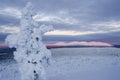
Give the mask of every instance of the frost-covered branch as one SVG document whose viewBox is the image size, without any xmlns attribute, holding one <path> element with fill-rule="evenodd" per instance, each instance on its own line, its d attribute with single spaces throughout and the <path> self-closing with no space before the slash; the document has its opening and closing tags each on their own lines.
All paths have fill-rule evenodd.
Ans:
<svg viewBox="0 0 120 80">
<path fill-rule="evenodd" d="M 47 64 L 50 64 L 51 58 L 51 53 L 42 42 L 42 35 L 46 32 L 53 30 L 53 27 L 52 26 L 40 25 L 35 21 L 34 21 L 33 17 L 35 14 L 34 9 L 31 3 L 28 3 L 24 9 L 23 8 L 21 21 L 20 32 L 16 34 L 14 34 L 8 35 L 6 39 L 6 43 L 10 46 L 8 47 L 15 47 L 16 49 L 16 51 L 14 53 L 14 59 L 18 62 L 19 66 L 19 69 L 21 73 L 21 80 L 40 80 L 42 78 L 44 80 L 46 80 L 44 67 L 43 66 L 44 62 L 46 61 Z"/>
</svg>

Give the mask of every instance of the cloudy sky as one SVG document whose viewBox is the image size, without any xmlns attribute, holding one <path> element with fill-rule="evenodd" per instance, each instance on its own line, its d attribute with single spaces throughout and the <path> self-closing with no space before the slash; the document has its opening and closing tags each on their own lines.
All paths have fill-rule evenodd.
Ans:
<svg viewBox="0 0 120 80">
<path fill-rule="evenodd" d="M 19 29 L 20 24 L 19 24 L 21 16 L 21 11 L 28 1 L 32 1 L 33 5 L 34 3 L 35 10 L 37 13 L 34 17 L 35 20 L 41 23 L 54 25 L 53 26 L 55 30 L 51 32 L 49 32 L 44 35 L 43 40 L 48 43 L 65 42 L 88 42 L 86 43 L 95 42 L 102 42 L 112 44 L 120 44 L 120 0 L 0 0 L 0 42 L 3 43 L 6 36 L 7 35 L 11 33 L 16 33 L 20 30 Z"/>
</svg>

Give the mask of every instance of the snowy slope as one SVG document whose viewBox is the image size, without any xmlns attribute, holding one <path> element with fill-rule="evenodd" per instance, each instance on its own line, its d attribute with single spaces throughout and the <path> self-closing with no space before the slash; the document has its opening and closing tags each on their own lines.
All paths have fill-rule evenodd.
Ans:
<svg viewBox="0 0 120 80">
<path fill-rule="evenodd" d="M 120 80 L 120 75 L 119 77 L 120 71 L 120 49 L 116 48 L 63 48 L 59 49 L 52 49 L 52 53 L 53 59 L 52 65 L 48 66 L 45 67 L 48 80 Z M 9 60 L 4 60 L 0 61 L 0 80 L 20 80 L 20 75 L 18 70 L 18 66 L 17 63 L 13 60 L 11 59 L 7 59 Z"/>
</svg>

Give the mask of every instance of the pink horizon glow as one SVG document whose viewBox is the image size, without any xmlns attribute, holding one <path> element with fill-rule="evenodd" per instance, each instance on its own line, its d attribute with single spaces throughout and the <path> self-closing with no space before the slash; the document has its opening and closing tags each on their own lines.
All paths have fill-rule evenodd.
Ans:
<svg viewBox="0 0 120 80">
<path fill-rule="evenodd" d="M 98 42 L 94 41 L 90 42 L 80 41 L 82 42 L 73 41 L 75 42 L 59 42 L 53 43 L 49 44 L 51 43 L 46 44 L 47 47 L 51 47 L 62 46 L 72 46 L 77 45 L 90 46 L 109 46 L 107 47 L 113 46 L 111 44 L 103 42 Z M 0 48 L 4 48 L 9 46 L 8 45 L 4 43 L 0 43 Z"/>
<path fill-rule="evenodd" d="M 73 42 L 59 42 L 52 44 L 45 44 L 48 46 L 70 46 L 77 45 L 90 46 L 109 46 L 107 47 L 113 46 L 111 44 L 103 42 L 94 42 L 96 41 L 88 42 L 84 42 L 86 41 L 79 42 L 75 41 Z"/>
<path fill-rule="evenodd" d="M 8 45 L 4 43 L 0 43 L 0 48 L 4 48 L 9 46 Z"/>
</svg>

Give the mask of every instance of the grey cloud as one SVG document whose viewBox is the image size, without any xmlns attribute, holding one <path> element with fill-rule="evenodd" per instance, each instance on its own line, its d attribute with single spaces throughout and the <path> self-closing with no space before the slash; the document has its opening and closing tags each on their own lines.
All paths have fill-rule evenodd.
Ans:
<svg viewBox="0 0 120 80">
<path fill-rule="evenodd" d="M 120 4 L 119 6 L 120 0 L 101 0 L 97 2 L 96 7 L 96 15 L 97 13 L 100 17 L 104 17 L 115 18 L 120 17 L 119 13 L 120 15 Z"/>
<path fill-rule="evenodd" d="M 119 44 L 120 46 L 120 35 L 117 34 L 120 34 L 120 32 L 109 32 L 111 33 L 106 33 L 92 34 L 88 35 L 74 36 L 61 36 L 63 35 L 59 36 L 56 35 L 52 36 L 45 36 L 43 37 L 43 41 L 47 41 L 45 42 L 50 41 L 56 42 L 60 41 L 64 41 L 68 42 L 75 41 L 89 41 L 87 42 L 92 41 L 99 41 L 106 42 L 112 44 Z"/>
<path fill-rule="evenodd" d="M 67 30 L 84 31 L 109 31 L 109 26 L 105 27 L 104 26 L 104 25 L 99 27 L 96 25 L 97 26 L 90 25 L 93 24 L 108 22 L 113 20 L 118 21 L 120 21 L 120 4 L 119 6 L 120 0 L 32 0 L 34 5 L 37 12 L 41 12 L 50 15 L 54 15 L 60 17 L 62 16 L 64 19 L 67 15 L 67 17 L 72 17 L 74 19 L 80 21 L 76 24 L 70 25 L 71 24 L 59 23 L 43 21 L 39 22 L 41 23 L 50 24 L 54 26 L 55 29 Z M 0 9 L 4 9 L 6 7 L 14 7 L 20 10 L 24 7 L 27 1 L 30 1 L 28 0 L 1 0 L 0 3 Z M 0 25 L 8 25 L 10 24 L 19 25 L 19 19 L 6 15 L 0 15 Z M 108 39 L 115 38 L 116 40 L 120 38 L 115 36 L 120 34 L 111 33 L 107 33 L 107 35 L 98 34 L 96 34 L 100 36 L 101 40 L 104 38 L 105 40 Z M 86 34 L 86 38 L 84 35 L 82 38 L 82 36 L 74 38 L 72 39 L 79 40 L 94 40 L 94 37 L 96 38 L 95 40 L 100 40 L 98 36 L 94 35 L 90 36 L 92 35 L 87 36 Z M 68 39 L 70 40 L 71 37 L 68 36 L 67 40 Z M 111 35 L 114 34 L 116 35 Z M 114 29 L 114 26 L 113 27 Z"/>
<path fill-rule="evenodd" d="M 14 17 L 12 17 L 8 15 L 9 16 L 5 15 L 0 15 L 0 25 L 19 25 L 19 19 L 18 19 Z"/>
<path fill-rule="evenodd" d="M 43 41 L 46 42 L 55 42 L 62 41 L 66 42 L 77 41 L 89 41 L 87 42 L 92 41 L 99 41 L 106 42 L 112 44 L 119 44 L 120 46 L 120 34 L 119 36 L 120 32 L 112 32 L 110 33 L 106 33 L 92 34 L 88 35 L 74 36 L 66 36 L 60 35 L 62 36 L 52 35 L 51 36 L 49 35 L 50 36 L 44 35 L 43 37 Z M 4 42 L 4 40 L 8 34 L 2 33 L 0 33 L 0 42 Z"/>
<path fill-rule="evenodd" d="M 60 10 L 67 10 L 72 13 L 69 15 L 76 13 L 75 15 L 78 16 L 85 14 L 87 14 L 83 17 L 86 17 L 88 15 L 94 16 L 98 14 L 102 16 L 103 15 L 104 17 L 105 13 L 107 17 L 109 15 L 113 16 L 114 14 L 118 14 L 119 10 L 119 3 L 120 1 L 118 0 L 33 0 L 33 4 L 34 3 L 37 10 L 39 11 L 50 12 L 55 13 Z M 28 0 L 11 0 L 13 1 L 9 0 L 2 0 L 0 4 L 5 6 L 9 6 L 12 5 L 17 6 L 15 7 L 21 6 L 23 7 Z M 111 14 L 114 13 L 113 15 Z"/>
<path fill-rule="evenodd" d="M 0 8 L 11 7 L 13 7 L 20 8 L 24 6 L 28 0 L 0 0 Z"/>
<path fill-rule="evenodd" d="M 2 33 L 0 33 L 0 42 L 4 42 L 4 41 L 8 34 Z"/>
<path fill-rule="evenodd" d="M 91 21 L 91 18 L 96 19 L 100 19 L 98 18 L 102 19 L 100 18 L 104 19 L 104 17 L 110 18 L 112 17 L 114 18 L 115 16 L 120 17 L 119 15 L 120 11 L 119 9 L 120 9 L 119 5 L 120 1 L 118 0 L 33 0 L 33 2 L 35 5 L 36 10 L 39 11 L 43 12 L 52 13 L 52 14 L 57 13 L 57 12 L 63 10 L 63 11 L 67 11 L 70 13 L 67 15 L 75 16 L 80 19 L 82 18 L 83 19 L 87 18 L 86 19 L 86 20 L 90 18 Z M 13 1 L 9 0 L 1 0 L 0 5 L 1 3 L 1 7 L 3 6 L 10 7 L 12 5 L 15 7 L 19 7 L 19 5 L 22 9 L 23 8 L 27 1 L 30 1 L 28 0 L 11 0 Z"/>
</svg>

